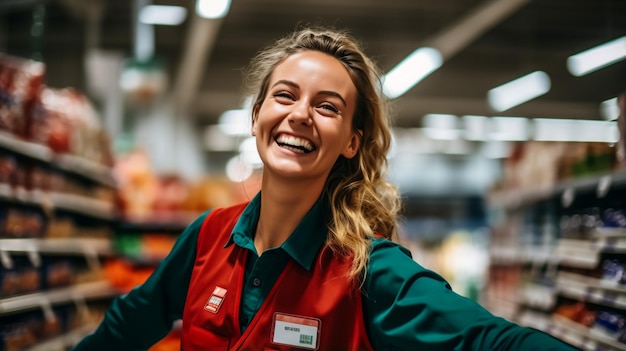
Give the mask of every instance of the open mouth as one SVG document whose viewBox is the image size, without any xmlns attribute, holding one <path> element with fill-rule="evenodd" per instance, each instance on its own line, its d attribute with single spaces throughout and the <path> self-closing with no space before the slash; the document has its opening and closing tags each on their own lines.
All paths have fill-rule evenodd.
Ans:
<svg viewBox="0 0 626 351">
<path fill-rule="evenodd" d="M 279 135 L 275 140 L 278 145 L 282 148 L 288 149 L 288 150 L 300 153 L 310 153 L 316 149 L 315 145 L 308 140 L 285 135 Z"/>
</svg>

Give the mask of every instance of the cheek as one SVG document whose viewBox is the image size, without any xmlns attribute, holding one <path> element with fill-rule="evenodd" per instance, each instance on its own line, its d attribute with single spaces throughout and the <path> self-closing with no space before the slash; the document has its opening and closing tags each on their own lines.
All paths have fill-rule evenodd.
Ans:
<svg viewBox="0 0 626 351">
<path fill-rule="evenodd" d="M 269 124 L 270 126 L 276 124 L 281 119 L 280 117 L 284 115 L 286 110 L 285 108 L 278 104 L 267 102 L 262 105 L 258 111 L 256 120 L 258 125 L 257 128 L 267 128 Z"/>
<path fill-rule="evenodd" d="M 267 113 L 267 109 L 263 108 L 261 108 L 258 113 L 257 116 L 255 123 L 255 129 L 257 133 L 262 133 L 267 130 L 269 124 L 271 123 Z"/>
</svg>

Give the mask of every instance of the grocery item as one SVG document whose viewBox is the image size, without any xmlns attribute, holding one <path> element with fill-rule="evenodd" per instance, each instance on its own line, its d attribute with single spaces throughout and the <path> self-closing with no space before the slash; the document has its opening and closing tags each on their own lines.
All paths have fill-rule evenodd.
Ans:
<svg viewBox="0 0 626 351">
<path fill-rule="evenodd" d="M 0 53 L 0 130 L 4 130 L 24 138 L 28 137 L 34 107 L 39 97 L 40 90 L 43 84 L 45 76 L 45 65 L 40 62 L 12 56 L 6 54 Z"/>
</svg>

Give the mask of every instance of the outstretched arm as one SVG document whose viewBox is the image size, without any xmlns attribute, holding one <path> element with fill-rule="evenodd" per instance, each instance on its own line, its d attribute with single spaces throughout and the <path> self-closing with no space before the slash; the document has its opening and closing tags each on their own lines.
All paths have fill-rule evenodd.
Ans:
<svg viewBox="0 0 626 351">
<path fill-rule="evenodd" d="M 541 331 L 523 327 L 493 315 L 477 303 L 452 291 L 448 283 L 439 275 L 422 267 L 411 258 L 409 251 L 401 246 L 384 239 L 375 239 L 363 292 L 367 326 L 372 344 L 376 350 L 470 350 L 512 351 L 519 350 L 552 351 L 570 351 L 576 349 Z"/>
<path fill-rule="evenodd" d="M 181 318 L 195 257 L 197 236 L 207 212 L 197 219 L 183 231 L 170 253 L 158 266 L 144 284 L 136 287 L 127 294 L 116 298 L 108 309 L 102 322 L 94 332 L 84 338 L 71 351 L 141 351 L 146 350 L 165 336 L 170 330 L 174 321 Z"/>
</svg>

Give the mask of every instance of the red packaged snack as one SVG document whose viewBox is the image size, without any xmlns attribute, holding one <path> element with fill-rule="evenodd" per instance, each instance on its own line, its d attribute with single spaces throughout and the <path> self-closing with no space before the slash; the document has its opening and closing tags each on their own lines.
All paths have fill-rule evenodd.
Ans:
<svg viewBox="0 0 626 351">
<path fill-rule="evenodd" d="M 0 128 L 14 134 L 25 138 L 29 137 L 30 124 L 32 120 L 33 109 L 38 99 L 45 75 L 45 65 L 41 62 L 15 57 L 0 53 Z"/>
<path fill-rule="evenodd" d="M 66 92 L 68 91 L 44 87 L 41 92 L 41 96 L 34 114 L 30 133 L 32 141 L 49 146 L 52 150 L 58 153 L 66 153 L 70 151 L 70 143 L 72 130 L 74 127 L 69 113 L 72 109 L 72 102 L 71 95 Z"/>
<path fill-rule="evenodd" d="M 97 113 L 90 100 L 81 92 L 73 88 L 66 88 L 60 89 L 44 87 L 41 92 L 39 101 L 34 112 L 30 131 L 31 141 L 49 146 L 55 152 L 61 154 L 66 153 L 75 155 L 100 164 L 113 165 L 110 144 Z"/>
</svg>

